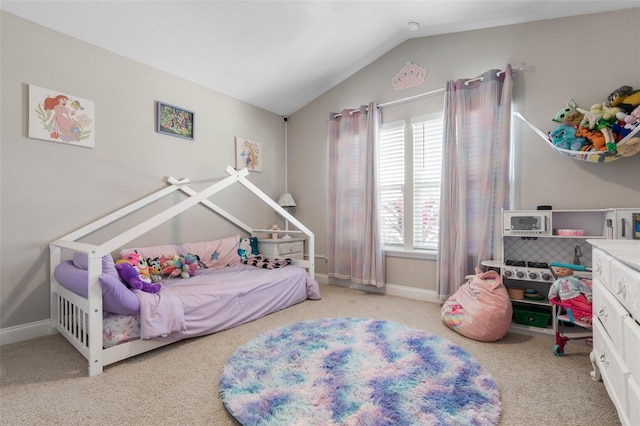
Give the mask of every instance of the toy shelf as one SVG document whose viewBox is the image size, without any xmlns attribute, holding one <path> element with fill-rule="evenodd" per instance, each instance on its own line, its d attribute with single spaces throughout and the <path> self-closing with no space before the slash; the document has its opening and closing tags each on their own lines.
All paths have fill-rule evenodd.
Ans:
<svg viewBox="0 0 640 426">
<path fill-rule="evenodd" d="M 518 112 L 514 112 L 514 115 L 523 121 L 537 134 L 555 151 L 564 156 L 577 160 L 599 163 L 605 163 L 617 160 L 621 158 L 630 157 L 640 151 L 640 126 L 636 128 L 628 135 L 616 144 L 617 151 L 576 151 L 558 148 L 549 140 L 548 135 L 527 120 Z"/>
</svg>

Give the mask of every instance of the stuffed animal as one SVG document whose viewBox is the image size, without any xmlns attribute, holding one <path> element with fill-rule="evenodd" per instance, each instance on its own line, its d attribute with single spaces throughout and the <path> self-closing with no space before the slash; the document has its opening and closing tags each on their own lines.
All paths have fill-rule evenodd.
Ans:
<svg viewBox="0 0 640 426">
<path fill-rule="evenodd" d="M 586 127 L 579 126 L 576 131 L 575 136 L 581 138 L 585 138 L 593 145 L 594 149 L 599 150 L 606 150 L 606 142 L 605 137 L 601 131 L 597 130 L 593 130 Z"/>
<path fill-rule="evenodd" d="M 602 109 L 602 104 L 593 104 L 589 110 L 586 110 L 579 108 L 576 109 L 584 115 L 579 125 L 581 127 L 585 127 L 590 129 L 594 129 L 600 122 L 604 113 Z"/>
<path fill-rule="evenodd" d="M 613 132 L 611 128 L 606 127 L 600 130 L 605 140 L 605 149 L 610 152 L 615 153 L 617 149 L 616 140 Z"/>
<path fill-rule="evenodd" d="M 584 114 L 577 109 L 578 107 L 574 100 L 575 99 L 570 99 L 565 106 L 565 107 L 558 111 L 552 120 L 556 122 L 568 125 L 579 125 L 583 119 Z"/>
<path fill-rule="evenodd" d="M 133 251 L 135 252 L 125 254 L 115 262 L 116 264 L 123 263 L 129 263 L 134 266 L 137 270 L 139 274 L 145 275 L 146 277 L 150 277 L 150 274 L 147 262 L 144 257 L 140 255 L 137 251 Z"/>
<path fill-rule="evenodd" d="M 552 144 L 558 148 L 578 151 L 586 144 L 586 139 L 582 137 L 577 137 L 577 131 L 576 127 L 564 124 L 563 123 L 550 132 L 549 137 Z"/>
<path fill-rule="evenodd" d="M 149 268 L 149 276 L 152 283 L 154 283 L 162 280 L 162 269 L 160 261 L 160 258 L 157 257 L 152 259 L 150 258 L 147 259 L 147 263 Z"/>
<path fill-rule="evenodd" d="M 194 275 L 199 268 L 197 257 L 191 254 L 188 254 L 183 256 L 175 255 L 173 259 L 167 260 L 163 269 L 162 270 L 162 275 L 168 276 L 170 278 L 175 277 L 188 278 Z"/>
<path fill-rule="evenodd" d="M 629 114 L 623 111 L 616 114 L 618 122 L 612 126 L 612 130 L 618 136 L 618 140 L 623 138 L 627 136 L 635 129 L 640 125 L 640 106 L 638 106 Z"/>
<path fill-rule="evenodd" d="M 603 105 L 603 110 L 604 112 L 602 118 L 607 124 L 608 127 L 610 127 L 617 122 L 617 114 L 624 111 L 621 108 L 617 107 L 607 107 L 604 103 Z"/>
<path fill-rule="evenodd" d="M 608 96 L 608 103 L 610 107 L 618 107 L 625 111 L 625 112 L 630 113 L 640 104 L 640 90 L 633 91 L 632 87 L 626 85 L 617 89 Z"/>
<path fill-rule="evenodd" d="M 115 265 L 120 277 L 131 289 L 151 293 L 155 293 L 159 292 L 161 288 L 161 284 L 152 284 L 146 275 L 139 274 L 135 267 L 130 263 L 126 262 L 122 262 Z"/>
<path fill-rule="evenodd" d="M 638 106 L 629 114 L 622 116 L 625 113 L 618 114 L 618 118 L 622 118 L 619 125 L 614 125 L 613 132 L 617 131 L 622 138 L 626 138 L 640 126 L 640 106 Z M 623 156 L 626 157 L 634 155 L 640 151 L 640 134 L 636 133 L 636 135 L 625 140 L 622 144 L 618 145 L 618 153 Z"/>
<path fill-rule="evenodd" d="M 623 126 L 627 129 L 632 130 L 639 126 L 640 124 L 640 106 L 638 106 L 629 114 L 624 118 L 625 125 Z"/>
<path fill-rule="evenodd" d="M 188 272 L 189 276 L 195 275 L 197 270 L 200 269 L 199 257 L 193 254 L 189 253 L 183 256 L 183 267 L 182 265 L 183 272 Z"/>
</svg>

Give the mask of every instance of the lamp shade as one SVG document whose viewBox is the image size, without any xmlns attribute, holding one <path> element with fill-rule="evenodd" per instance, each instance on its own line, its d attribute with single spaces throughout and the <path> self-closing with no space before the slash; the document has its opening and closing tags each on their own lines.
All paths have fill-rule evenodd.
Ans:
<svg viewBox="0 0 640 426">
<path fill-rule="evenodd" d="M 291 194 L 289 193 L 285 193 L 280 196 L 278 203 L 281 207 L 296 207 L 296 204 Z"/>
</svg>

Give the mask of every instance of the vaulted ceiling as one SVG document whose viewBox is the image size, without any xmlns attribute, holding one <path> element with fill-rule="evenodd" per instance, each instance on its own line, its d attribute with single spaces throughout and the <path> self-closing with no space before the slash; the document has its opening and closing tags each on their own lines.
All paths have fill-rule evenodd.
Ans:
<svg viewBox="0 0 640 426">
<path fill-rule="evenodd" d="M 553 0 L 510 0 L 492 1 L 470 0 L 420 1 L 93 1 L 25 1 L 3 0 L 0 4 L 2 10 L 249 103 L 280 115 L 289 115 L 407 39 L 561 17 L 638 7 L 638 0 Z M 615 36 L 615 29 L 586 29 L 585 36 Z M 419 28 L 413 32 L 408 29 L 408 22 L 419 22 Z"/>
</svg>

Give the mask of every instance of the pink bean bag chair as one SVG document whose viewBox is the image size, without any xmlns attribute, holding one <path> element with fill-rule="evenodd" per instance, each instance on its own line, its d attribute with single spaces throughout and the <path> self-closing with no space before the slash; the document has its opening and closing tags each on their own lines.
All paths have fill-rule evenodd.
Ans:
<svg viewBox="0 0 640 426">
<path fill-rule="evenodd" d="M 466 337 L 479 341 L 489 342 L 501 339 L 507 332 L 510 326 L 512 318 L 512 304 L 507 291 L 502 282 L 500 275 L 495 271 L 491 270 L 484 273 L 477 269 L 477 274 L 473 276 L 454 293 L 444 304 L 441 310 L 442 321 L 451 329 Z"/>
</svg>

